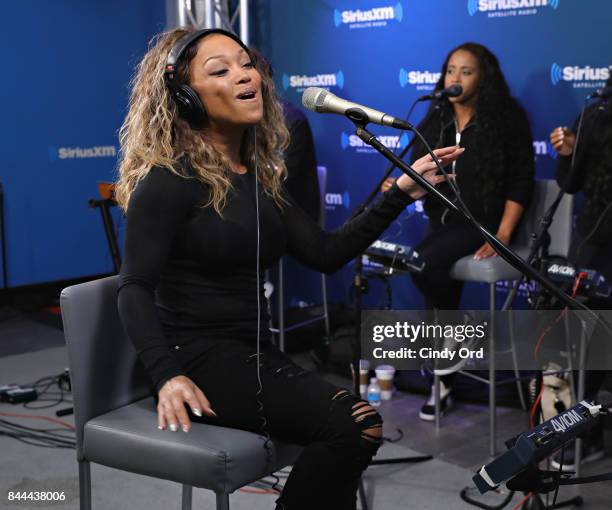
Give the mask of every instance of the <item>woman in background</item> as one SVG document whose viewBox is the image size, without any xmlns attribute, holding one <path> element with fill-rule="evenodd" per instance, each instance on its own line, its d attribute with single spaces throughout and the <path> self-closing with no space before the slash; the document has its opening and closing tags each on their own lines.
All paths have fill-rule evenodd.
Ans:
<svg viewBox="0 0 612 510">
<path fill-rule="evenodd" d="M 571 162 L 576 142 L 577 119 L 573 128 L 558 127 L 551 132 L 550 141 L 559 155 L 556 177 L 558 183 L 568 193 L 584 192 L 585 199 L 576 218 L 576 234 L 574 238 L 570 258 L 578 267 L 598 270 L 610 283 L 612 279 L 612 105 L 606 99 L 589 106 L 585 112 L 581 136 L 575 162 L 575 170 L 571 172 Z M 612 86 L 612 77 L 605 85 Z M 609 308 L 609 301 L 605 308 Z"/>
<path fill-rule="evenodd" d="M 466 149 L 463 157 L 451 166 L 461 198 L 476 219 L 505 244 L 509 244 L 519 220 L 531 198 L 534 182 L 534 159 L 531 131 L 525 112 L 511 94 L 497 58 L 489 49 L 478 43 L 469 42 L 460 45 L 451 51 L 446 58 L 435 90 L 441 90 L 452 85 L 461 85 L 462 94 L 430 106 L 431 121 L 418 127 L 431 147 L 441 147 L 454 144 Z M 450 267 L 459 259 L 471 253 L 476 261 L 495 256 L 496 252 L 459 214 L 446 210 L 444 206 L 433 198 L 425 197 L 424 209 L 429 219 L 428 229 L 424 238 L 416 248 L 425 265 L 425 270 L 419 274 L 412 274 L 412 280 L 424 297 L 426 309 L 455 310 L 459 308 L 463 283 L 449 278 Z M 443 414 L 450 406 L 451 376 L 444 376 L 441 385 L 441 409 Z M 434 419 L 433 390 L 420 412 L 421 419 L 430 421 Z M 427 153 L 425 147 L 417 140 L 411 159 L 415 161 Z M 456 199 L 448 183 L 442 183 L 438 189 L 456 203 Z"/>
<path fill-rule="evenodd" d="M 579 143 L 576 148 L 576 134 L 578 119 L 574 122 L 573 129 L 559 126 L 550 133 L 550 142 L 559 155 L 556 174 L 557 183 L 568 193 L 584 192 L 584 200 L 576 217 L 576 227 L 573 233 L 569 261 L 578 268 L 595 270 L 604 276 L 608 283 L 612 282 L 612 107 L 606 99 L 590 105 L 585 112 Z M 600 402 L 606 403 L 612 400 L 612 371 L 587 371 L 586 380 L 586 396 Z M 599 425 L 584 440 L 582 462 L 599 459 L 604 456 L 603 429 Z M 591 298 L 585 303 L 592 309 L 608 310 L 612 308 L 611 298 Z M 565 453 L 563 459 L 563 470 L 575 470 L 575 448 L 569 448 Z M 560 455 L 555 454 L 551 461 L 552 469 L 558 469 L 561 464 Z M 571 161 L 576 149 L 575 166 L 572 171 Z M 612 86 L 612 77 L 605 85 Z"/>
</svg>

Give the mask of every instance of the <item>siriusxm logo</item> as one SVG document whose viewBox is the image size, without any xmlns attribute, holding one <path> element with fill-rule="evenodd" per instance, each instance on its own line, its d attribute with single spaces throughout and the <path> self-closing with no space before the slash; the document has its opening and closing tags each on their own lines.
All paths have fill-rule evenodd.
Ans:
<svg viewBox="0 0 612 510">
<path fill-rule="evenodd" d="M 378 7 L 367 10 L 345 10 L 341 11 L 335 8 L 333 16 L 335 26 L 348 25 L 350 29 L 361 28 L 382 27 L 387 26 L 388 22 L 394 19 L 401 23 L 403 16 L 403 5 L 399 2 L 394 5 Z"/>
<path fill-rule="evenodd" d="M 401 68 L 399 72 L 399 81 L 402 88 L 404 88 L 408 85 L 414 86 L 416 90 L 433 90 L 436 84 L 439 80 L 441 76 L 441 72 L 424 71 L 412 70 L 408 71 L 403 68 Z"/>
<path fill-rule="evenodd" d="M 528 15 L 537 14 L 539 7 L 550 7 L 554 9 L 558 8 L 560 0 L 467 0 L 467 6 L 468 12 L 470 16 L 474 16 L 479 12 L 487 13 L 487 17 L 501 17 L 521 15 Z"/>
<path fill-rule="evenodd" d="M 553 160 L 557 159 L 558 155 L 552 145 L 549 141 L 533 141 L 533 147 L 535 156 L 550 156 Z"/>
<path fill-rule="evenodd" d="M 350 147 L 361 153 L 374 153 L 377 151 L 367 144 L 356 135 L 354 134 L 349 135 L 345 132 L 342 132 L 340 141 L 342 149 L 345 150 Z M 404 132 L 401 136 L 395 135 L 379 136 L 375 137 L 386 147 L 390 149 L 402 149 L 407 146 L 409 139 L 407 134 Z"/>
<path fill-rule="evenodd" d="M 343 207 L 348 210 L 350 206 L 350 196 L 347 190 L 343 193 L 325 193 L 325 205 L 327 210 L 334 210 L 339 207 Z"/>
<path fill-rule="evenodd" d="M 49 158 L 51 161 L 71 159 L 83 159 L 107 157 L 115 157 L 117 153 L 115 145 L 109 146 L 79 147 L 62 147 L 58 148 L 53 146 L 49 146 Z"/>
<path fill-rule="evenodd" d="M 329 89 L 332 87 L 344 88 L 344 75 L 341 70 L 336 73 L 309 75 L 292 75 L 282 74 L 282 83 L 284 90 L 288 90 L 289 88 L 296 89 L 299 93 L 308 87 L 319 87 Z"/>
<path fill-rule="evenodd" d="M 550 77 L 552 85 L 556 85 L 563 81 L 571 82 L 574 88 L 592 88 L 603 87 L 611 75 L 612 65 L 606 67 L 576 66 L 566 66 L 562 67 L 556 63 L 552 63 L 550 71 Z"/>
</svg>

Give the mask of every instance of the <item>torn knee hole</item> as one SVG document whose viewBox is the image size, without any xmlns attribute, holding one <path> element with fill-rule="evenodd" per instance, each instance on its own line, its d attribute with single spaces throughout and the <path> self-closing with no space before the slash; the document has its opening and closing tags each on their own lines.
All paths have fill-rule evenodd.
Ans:
<svg viewBox="0 0 612 510">
<path fill-rule="evenodd" d="M 365 417 L 377 414 L 375 410 L 366 402 L 361 401 L 352 406 L 352 415 L 355 419 L 356 423 L 362 421 Z"/>
<path fill-rule="evenodd" d="M 357 414 L 354 413 L 352 416 L 355 418 L 355 422 L 358 423 L 364 420 L 366 417 L 375 415 L 376 414 L 375 412 L 371 412 L 365 411 L 365 412 Z"/>
<path fill-rule="evenodd" d="M 382 440 L 382 425 L 376 425 L 366 429 L 361 432 L 361 438 L 369 442 L 374 443 L 380 443 Z"/>
<path fill-rule="evenodd" d="M 382 421 L 380 416 L 373 407 L 371 407 L 366 401 L 361 401 L 352 406 L 352 416 L 356 423 L 361 423 L 364 428 L 361 430 L 361 438 L 371 443 L 379 444 L 382 440 Z"/>
<path fill-rule="evenodd" d="M 350 392 L 347 390 L 341 389 L 332 397 L 332 401 L 336 400 L 340 400 L 347 397 L 348 396 L 350 396 Z"/>
</svg>

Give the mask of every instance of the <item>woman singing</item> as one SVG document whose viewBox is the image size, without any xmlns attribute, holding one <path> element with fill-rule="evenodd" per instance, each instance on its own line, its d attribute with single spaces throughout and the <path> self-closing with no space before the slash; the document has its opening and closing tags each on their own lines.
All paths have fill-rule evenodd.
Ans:
<svg viewBox="0 0 612 510">
<path fill-rule="evenodd" d="M 158 428 L 188 432 L 193 420 L 243 429 L 305 446 L 286 483 L 276 509 L 355 509 L 357 481 L 381 443 L 382 419 L 362 400 L 294 364 L 271 344 L 263 302 L 262 272 L 286 253 L 319 271 L 334 272 L 363 250 L 381 234 L 409 202 L 426 193 L 405 175 L 368 210 L 332 233 L 323 232 L 283 189 L 284 163 L 280 158 L 289 138 L 271 80 L 261 76 L 248 48 L 234 35 L 221 30 L 188 31 L 177 29 L 159 37 L 140 63 L 133 82 L 128 114 L 121 131 L 122 158 L 116 198 L 127 213 L 125 255 L 120 277 L 119 310 L 123 324 L 153 382 L 158 403 Z M 435 185 L 442 181 L 430 156 L 415 161 L 415 169 Z M 463 152 L 454 146 L 437 150 L 436 156 L 448 165 Z"/>
<path fill-rule="evenodd" d="M 441 90 L 452 85 L 461 85 L 463 94 L 432 105 L 431 120 L 420 128 L 430 146 L 440 147 L 455 144 L 465 149 L 465 155 L 452 166 L 461 198 L 473 215 L 504 244 L 508 244 L 521 216 L 531 197 L 534 181 L 534 160 L 531 131 L 526 115 L 516 100 L 512 97 L 496 56 L 485 46 L 475 43 L 464 43 L 451 51 L 445 59 L 436 90 Z M 426 309 L 454 310 L 459 308 L 463 283 L 450 278 L 449 270 L 457 260 L 471 253 L 476 261 L 497 255 L 492 247 L 457 213 L 450 212 L 439 202 L 426 197 L 423 206 L 429 219 L 427 235 L 416 248 L 425 264 L 423 273 L 411 275 L 413 282 L 424 297 Z M 445 376 L 441 385 L 442 413 L 450 406 L 450 376 Z M 433 398 L 431 394 L 419 413 L 421 418 L 430 421 L 434 419 Z M 425 147 L 417 141 L 412 158 L 416 160 L 426 154 Z M 451 199 L 455 198 L 448 183 L 444 183 L 438 188 Z"/>
</svg>

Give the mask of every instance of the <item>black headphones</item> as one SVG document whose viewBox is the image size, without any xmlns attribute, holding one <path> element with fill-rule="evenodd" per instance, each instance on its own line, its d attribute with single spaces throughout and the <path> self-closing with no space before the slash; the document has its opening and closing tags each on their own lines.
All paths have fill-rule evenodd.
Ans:
<svg viewBox="0 0 612 510">
<path fill-rule="evenodd" d="M 166 83 L 170 91 L 172 99 L 175 103 L 177 107 L 179 115 L 187 121 L 193 127 L 200 127 L 205 123 L 207 115 L 206 111 L 196 91 L 186 84 L 178 84 L 176 74 L 177 63 L 188 48 L 196 41 L 208 35 L 216 33 L 229 37 L 235 41 L 250 55 L 251 54 L 247 46 L 240 40 L 236 34 L 223 29 L 213 28 L 215 29 L 203 29 L 188 33 L 179 39 L 177 41 L 170 51 L 168 55 L 164 73 Z"/>
</svg>

